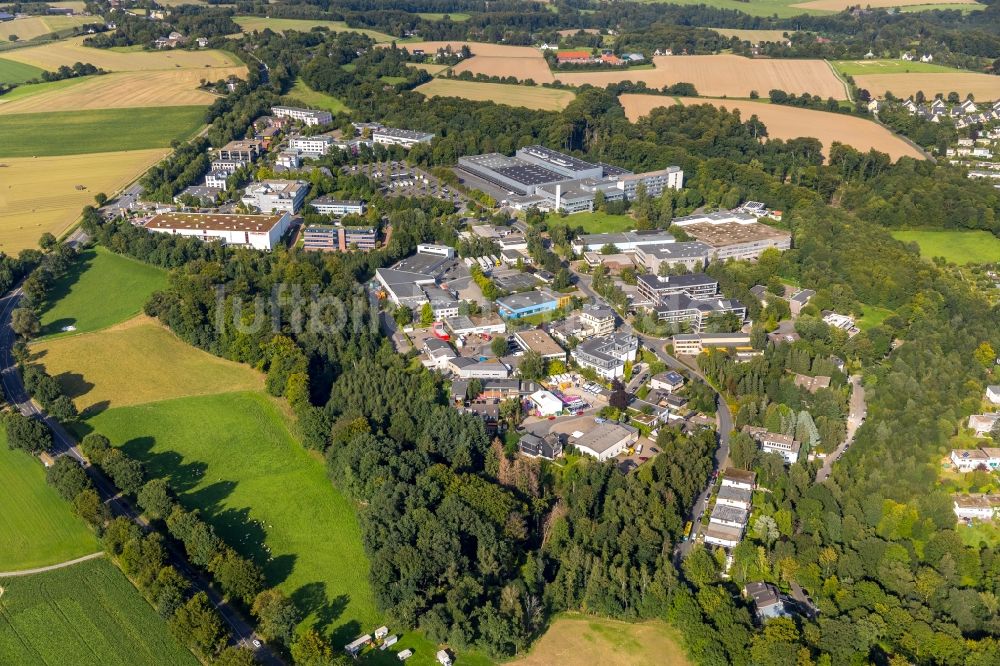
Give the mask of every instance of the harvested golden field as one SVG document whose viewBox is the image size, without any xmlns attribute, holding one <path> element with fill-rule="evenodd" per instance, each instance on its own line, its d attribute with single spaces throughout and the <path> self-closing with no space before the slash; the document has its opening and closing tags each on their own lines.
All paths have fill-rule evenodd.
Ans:
<svg viewBox="0 0 1000 666">
<path fill-rule="evenodd" d="M 442 78 L 438 78 L 415 89 L 429 97 L 455 97 L 475 101 L 492 101 L 496 103 L 539 110 L 556 111 L 564 109 L 576 96 L 570 91 L 541 87 L 473 82 Z"/>
<path fill-rule="evenodd" d="M 786 33 L 790 33 L 792 31 L 779 30 L 757 29 L 740 29 L 710 28 L 714 31 L 726 37 L 730 38 L 735 37 L 743 41 L 748 41 L 753 43 L 764 42 L 782 42 L 787 41 Z"/>
<path fill-rule="evenodd" d="M 591 34 L 600 34 L 600 30 L 595 28 L 586 28 L 582 29 L 579 28 L 575 29 L 567 29 L 556 31 L 560 36 L 564 37 L 576 34 L 582 30 L 584 33 Z"/>
<path fill-rule="evenodd" d="M 29 247 L 37 247 L 38 238 L 46 231 L 59 235 L 77 219 L 84 205 L 93 203 L 93 196 L 101 191 L 110 194 L 125 186 L 168 153 L 168 149 L 159 148 L 147 150 L 30 158 L 0 158 L 0 251 L 12 254 Z"/>
<path fill-rule="evenodd" d="M 69 87 L 53 87 L 39 86 L 41 92 L 7 102 L 0 96 L 0 115 L 22 113 L 92 109 L 179 106 L 209 105 L 219 97 L 198 88 L 202 79 L 214 81 L 233 75 L 246 76 L 245 67 L 225 68 L 180 69 L 150 72 L 125 72 L 93 77 Z"/>
<path fill-rule="evenodd" d="M 875 97 L 883 97 L 886 91 L 890 91 L 898 97 L 906 97 L 922 90 L 928 99 L 939 93 L 958 92 L 963 99 L 970 93 L 978 100 L 1000 100 L 1000 76 L 968 72 L 964 73 L 916 73 L 856 75 L 854 79 L 858 87 L 866 89 Z"/>
<path fill-rule="evenodd" d="M 263 375 L 248 366 L 222 359 L 188 345 L 156 321 L 141 315 L 108 329 L 44 341 L 31 346 L 32 361 L 45 367 L 47 373 L 56 378 L 81 412 L 88 409 L 106 409 L 182 397 L 263 389 Z"/>
<path fill-rule="evenodd" d="M 530 47 L 458 41 L 447 42 L 441 41 L 407 43 L 400 45 L 411 52 L 415 49 L 422 49 L 429 55 L 450 44 L 453 50 L 458 51 L 464 45 L 468 45 L 474 57 L 455 65 L 454 70 L 457 73 L 468 71 L 474 74 L 481 73 L 488 76 L 514 76 L 521 80 L 531 79 L 537 83 L 553 82 L 554 78 L 540 50 Z"/>
<path fill-rule="evenodd" d="M 409 63 L 407 65 L 427 72 L 433 76 L 450 68 L 448 65 L 429 63 Z"/>
<path fill-rule="evenodd" d="M 789 139 L 801 137 L 813 137 L 819 139 L 826 149 L 835 141 L 849 145 L 859 150 L 866 151 L 872 148 L 888 154 L 895 160 L 903 156 L 922 159 L 923 155 L 919 151 L 885 128 L 871 121 L 859 117 L 744 100 L 673 97 L 628 94 L 619 97 L 628 118 L 633 121 L 649 113 L 652 109 L 673 104 L 679 102 L 687 106 L 708 103 L 734 111 L 738 110 L 745 121 L 755 114 L 767 127 L 769 137 L 779 139 Z"/>
<path fill-rule="evenodd" d="M 936 5 L 945 4 L 977 4 L 975 0 L 866 0 L 864 4 L 873 8 L 880 7 L 899 7 L 932 4 Z M 812 0 L 791 5 L 792 7 L 809 10 L 833 11 L 838 12 L 858 5 L 857 0 Z"/>
<path fill-rule="evenodd" d="M 692 666 L 680 645 L 680 636 L 676 629 L 661 621 L 649 621 L 635 624 L 572 613 L 557 618 L 527 655 L 511 662 L 509 666 L 547 666 L 551 664 L 566 666 L 588 666 L 595 663 L 604 666 L 656 666 L 667 664 L 674 666 Z"/>
<path fill-rule="evenodd" d="M 94 22 L 94 17 L 74 16 L 31 16 L 29 17 L 19 18 L 0 24 L 0 42 L 7 42 L 10 35 L 17 35 L 19 41 L 26 41 L 44 35 Z"/>
<path fill-rule="evenodd" d="M 2 55 L 6 59 L 21 62 L 52 71 L 63 65 L 71 66 L 77 62 L 89 63 L 113 72 L 164 70 L 184 68 L 239 68 L 243 66 L 233 55 L 217 50 L 188 51 L 184 50 L 119 52 L 82 46 L 83 36 L 72 39 L 6 52 Z"/>
<path fill-rule="evenodd" d="M 806 92 L 826 98 L 847 99 L 844 85 L 834 74 L 827 63 L 821 60 L 789 60 L 753 59 L 726 54 L 720 55 L 654 57 L 655 69 L 629 71 L 595 72 L 559 74 L 557 78 L 564 83 L 577 86 L 589 83 L 596 86 L 605 86 L 622 81 L 645 81 L 648 87 L 657 89 L 679 82 L 693 83 L 700 95 L 711 97 L 749 97 L 752 90 L 765 97 L 772 88 L 790 93 L 801 94 Z"/>
</svg>

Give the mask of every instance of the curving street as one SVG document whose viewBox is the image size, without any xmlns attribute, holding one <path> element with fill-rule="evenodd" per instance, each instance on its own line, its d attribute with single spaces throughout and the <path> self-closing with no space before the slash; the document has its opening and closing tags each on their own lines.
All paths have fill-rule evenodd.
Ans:
<svg viewBox="0 0 1000 666">
<path fill-rule="evenodd" d="M 17 337 L 11 326 L 11 313 L 17 308 L 23 294 L 19 286 L 0 299 L 0 380 L 6 400 L 23 414 L 42 421 L 48 426 L 53 434 L 53 446 L 50 452 L 53 456 L 68 455 L 83 464 L 96 489 L 113 514 L 127 517 L 145 531 L 153 530 L 148 522 L 97 468 L 87 464 L 72 435 L 53 418 L 44 413 L 26 392 L 12 352 Z M 237 644 L 254 650 L 257 660 L 263 664 L 282 664 L 283 662 L 254 632 L 253 626 L 213 588 L 207 578 L 190 567 L 180 546 L 171 539 L 165 539 L 164 544 L 171 564 L 190 581 L 192 589 L 205 592 L 231 630 Z M 260 647 L 253 646 L 258 640 Z"/>
<path fill-rule="evenodd" d="M 826 480 L 832 472 L 833 465 L 851 445 L 858 429 L 865 419 L 867 409 L 865 397 L 865 390 L 861 382 L 861 375 L 852 375 L 850 379 L 852 390 L 845 439 L 833 452 L 824 459 L 822 467 L 817 471 L 816 482 L 820 483 Z"/>
</svg>

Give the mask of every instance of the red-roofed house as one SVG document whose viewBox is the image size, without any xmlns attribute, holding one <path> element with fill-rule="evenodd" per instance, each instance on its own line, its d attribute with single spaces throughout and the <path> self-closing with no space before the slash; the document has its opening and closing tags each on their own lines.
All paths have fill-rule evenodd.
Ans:
<svg viewBox="0 0 1000 666">
<path fill-rule="evenodd" d="M 575 63 L 587 63 L 592 61 L 592 57 L 589 51 L 566 51 L 555 54 L 558 64 Z"/>
</svg>

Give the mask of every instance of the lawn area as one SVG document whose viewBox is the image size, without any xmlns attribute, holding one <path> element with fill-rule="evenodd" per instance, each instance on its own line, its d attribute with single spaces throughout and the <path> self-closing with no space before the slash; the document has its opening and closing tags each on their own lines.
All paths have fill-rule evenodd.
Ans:
<svg viewBox="0 0 1000 666">
<path fill-rule="evenodd" d="M 829 61 L 840 74 L 852 76 L 870 74 L 921 73 L 956 73 L 965 71 L 950 67 L 936 64 L 913 61 L 876 59 L 859 61 L 853 60 Z"/>
<path fill-rule="evenodd" d="M 1000 239 L 986 231 L 931 231 L 911 230 L 909 231 L 893 231 L 891 236 L 905 243 L 915 242 L 919 245 L 921 254 L 927 258 L 943 257 L 948 261 L 958 264 L 975 263 L 990 263 L 1000 261 Z"/>
<path fill-rule="evenodd" d="M 335 635 L 335 644 L 343 644 L 361 632 L 379 626 L 368 578 L 368 567 L 354 506 L 329 482 L 322 463 L 303 449 L 292 437 L 276 402 L 255 391 L 168 400 L 137 406 L 109 409 L 87 420 L 88 426 L 106 435 L 144 463 L 151 477 L 166 477 L 187 507 L 200 509 L 228 543 L 263 567 L 269 585 L 277 585 L 290 594 L 302 609 Z"/>
<path fill-rule="evenodd" d="M 691 664 L 680 646 L 680 633 L 662 621 L 651 621 L 634 624 L 575 613 L 567 613 L 558 617 L 525 657 L 510 662 L 510 666 L 547 666 L 554 663 L 563 666 L 583 666 L 591 664 L 606 666 L 651 666 L 665 664 L 676 666 L 687 666 Z"/>
<path fill-rule="evenodd" d="M 44 70 L 33 66 L 13 61 L 0 58 L 0 82 L 17 84 L 21 84 L 28 80 L 40 77 Z"/>
<path fill-rule="evenodd" d="M 32 361 L 43 366 L 50 375 L 57 378 L 66 394 L 73 398 L 78 410 L 86 415 L 107 409 L 174 398 L 263 389 L 263 375 L 246 365 L 222 359 L 184 343 L 157 321 L 141 315 L 124 323 L 101 331 L 40 342 L 32 345 Z"/>
<path fill-rule="evenodd" d="M 0 118 L 0 134 L 6 138 L 0 145 L 0 157 L 28 157 L 85 154 L 169 147 L 172 140 L 186 140 L 204 123 L 205 108 L 199 105 L 157 108 L 110 109 L 5 115 Z"/>
<path fill-rule="evenodd" d="M 0 571 L 15 571 L 49 565 L 77 558 L 101 550 L 96 537 L 86 525 L 72 513 L 70 504 L 64 500 L 46 483 L 44 469 L 38 459 L 22 451 L 8 449 L 5 433 L 0 428 L 0 506 Z M 4 641 L 0 640 L 0 663 L 15 663 L 2 658 Z M 4 598 L 0 600 L 0 617 L 2 612 Z"/>
<path fill-rule="evenodd" d="M 406 82 L 408 78 L 397 76 L 381 76 L 379 80 L 384 83 L 391 85 L 398 85 Z"/>
<path fill-rule="evenodd" d="M 43 307 L 41 318 L 42 334 L 48 336 L 60 334 L 63 326 L 74 325 L 77 333 L 99 330 L 123 321 L 141 312 L 143 305 L 153 292 L 167 285 L 167 273 L 161 269 L 111 252 L 103 248 L 87 250 L 81 254 L 72 270 L 50 289 L 50 300 Z"/>
<path fill-rule="evenodd" d="M 111 563 L 101 558 L 62 569 L 20 578 L 0 579 L 0 664 L 95 664 L 122 666 L 133 664 L 198 666 L 198 660 L 172 636 L 167 625 L 120 571 Z"/>
<path fill-rule="evenodd" d="M 582 227 L 586 233 L 614 233 L 634 229 L 636 225 L 636 220 L 627 215 L 613 215 L 598 211 L 572 214 L 564 218 L 549 218 L 554 222 L 567 224 L 570 228 Z"/>
<path fill-rule="evenodd" d="M 349 27 L 346 22 L 338 21 L 310 20 L 262 17 L 256 16 L 237 16 L 232 19 L 245 31 L 263 31 L 266 27 L 276 32 L 282 32 L 286 30 L 295 30 L 308 33 L 313 27 L 324 27 L 334 32 L 345 32 L 352 31 L 367 35 L 377 42 L 390 42 L 397 38 L 378 31 Z"/>
<path fill-rule="evenodd" d="M 863 305 L 863 313 L 861 317 L 856 320 L 857 326 L 862 330 L 867 330 L 875 327 L 879 325 L 888 317 L 895 313 L 891 310 L 867 305 Z"/>
<path fill-rule="evenodd" d="M 751 2 L 746 2 L 739 0 L 642 0 L 649 3 L 660 2 L 679 5 L 705 5 L 716 8 L 734 10 L 754 16 L 768 16 L 775 15 L 780 18 L 784 18 L 806 14 L 815 15 L 829 14 L 833 11 L 806 9 L 792 5 L 803 2 L 806 0 L 755 0 Z"/>
<path fill-rule="evenodd" d="M 342 112 L 348 112 L 349 108 L 339 99 L 328 94 L 313 90 L 300 77 L 286 96 L 301 102 L 309 107 L 317 108 L 329 111 L 334 114 Z"/>
<path fill-rule="evenodd" d="M 454 22 L 462 22 L 466 21 L 470 18 L 470 14 L 457 12 L 452 13 L 417 12 L 417 14 L 422 18 L 433 21 L 440 20 L 447 16 Z"/>
<path fill-rule="evenodd" d="M 960 523 L 955 527 L 962 540 L 966 546 L 978 548 L 983 541 L 992 547 L 1000 546 L 1000 525 L 981 522 L 977 521 L 971 525 L 967 525 Z"/>
</svg>

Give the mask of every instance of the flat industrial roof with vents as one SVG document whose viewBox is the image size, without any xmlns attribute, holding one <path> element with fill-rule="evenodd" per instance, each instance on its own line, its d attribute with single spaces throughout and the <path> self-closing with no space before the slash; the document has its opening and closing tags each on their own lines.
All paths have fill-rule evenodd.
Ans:
<svg viewBox="0 0 1000 666">
<path fill-rule="evenodd" d="M 177 229 L 219 231 L 238 231 L 267 233 L 282 220 L 283 215 L 255 215 L 196 213 L 177 213 L 171 212 L 156 215 L 147 222 L 145 227 L 149 229 Z"/>
</svg>

